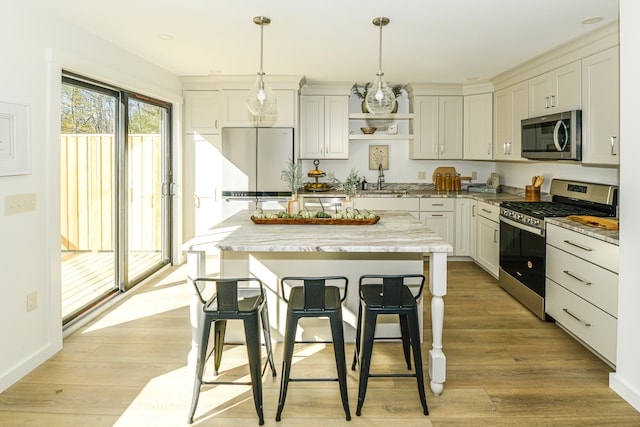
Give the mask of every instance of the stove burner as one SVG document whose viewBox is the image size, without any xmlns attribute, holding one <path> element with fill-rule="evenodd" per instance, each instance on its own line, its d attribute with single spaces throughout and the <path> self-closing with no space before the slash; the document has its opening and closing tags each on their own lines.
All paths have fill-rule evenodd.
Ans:
<svg viewBox="0 0 640 427">
<path fill-rule="evenodd" d="M 544 219 L 554 217 L 565 217 L 571 215 L 607 216 L 607 214 L 600 211 L 579 206 L 556 202 L 501 202 L 501 215 L 505 217 L 524 224 L 531 225 L 537 228 L 544 229 Z"/>
</svg>

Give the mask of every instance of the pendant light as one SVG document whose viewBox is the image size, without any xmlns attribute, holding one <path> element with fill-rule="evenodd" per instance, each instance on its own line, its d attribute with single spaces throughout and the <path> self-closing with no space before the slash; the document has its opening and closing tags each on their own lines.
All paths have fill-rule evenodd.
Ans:
<svg viewBox="0 0 640 427">
<path fill-rule="evenodd" d="M 272 115 L 276 114 L 276 99 L 271 89 L 266 86 L 265 87 L 263 67 L 263 28 L 271 22 L 269 18 L 262 16 L 257 16 L 253 18 L 253 22 L 260 26 L 260 71 L 257 73 L 258 77 L 254 86 L 250 91 L 247 103 L 249 111 L 255 116 L 262 117 L 268 115 Z"/>
<path fill-rule="evenodd" d="M 395 102 L 396 98 L 392 90 L 383 79 L 382 65 L 382 28 L 390 22 L 389 18 L 385 17 L 373 18 L 373 24 L 379 27 L 379 68 L 377 74 L 377 80 L 369 89 L 366 95 L 365 102 L 366 106 L 370 113 L 377 115 L 388 114 L 392 111 L 395 106 Z"/>
</svg>

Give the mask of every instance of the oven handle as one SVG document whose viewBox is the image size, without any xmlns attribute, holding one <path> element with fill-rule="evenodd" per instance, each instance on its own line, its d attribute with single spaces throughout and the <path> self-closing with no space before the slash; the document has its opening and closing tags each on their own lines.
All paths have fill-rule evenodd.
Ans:
<svg viewBox="0 0 640 427">
<path fill-rule="evenodd" d="M 509 225 L 522 230 L 544 237 L 545 233 L 544 229 L 541 229 L 523 224 L 514 221 L 505 217 L 501 216 L 500 217 L 500 221 L 504 222 Z"/>
</svg>

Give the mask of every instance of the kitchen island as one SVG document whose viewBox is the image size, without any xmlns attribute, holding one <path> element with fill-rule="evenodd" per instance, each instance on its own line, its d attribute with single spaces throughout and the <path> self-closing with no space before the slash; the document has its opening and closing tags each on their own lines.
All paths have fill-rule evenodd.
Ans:
<svg viewBox="0 0 640 427">
<path fill-rule="evenodd" d="M 424 253 L 429 255 L 428 283 L 431 296 L 433 346 L 429 352 L 429 373 L 434 394 L 439 395 L 442 391 L 446 376 L 446 359 L 442 349 L 442 334 L 446 288 L 447 253 L 452 252 L 452 246 L 426 227 L 406 211 L 379 212 L 380 221 L 372 225 L 260 225 L 252 223 L 250 211 L 241 211 L 214 227 L 210 231 L 187 242 L 182 249 L 187 252 L 188 274 L 191 278 L 205 276 L 205 258 L 208 248 L 216 247 L 220 255 L 220 275 L 224 277 L 238 277 L 255 276 L 263 281 L 266 289 L 270 320 L 274 338 L 281 339 L 285 324 L 286 306 L 279 288 L 279 279 L 284 276 L 304 276 L 343 275 L 349 278 L 349 286 L 344 309 L 345 339 L 352 342 L 354 338 L 358 303 L 358 278 L 364 274 L 422 274 L 424 270 Z M 191 301 L 192 347 L 188 360 L 191 368 L 197 353 L 197 332 L 201 309 L 201 304 L 192 285 L 188 287 L 193 294 Z M 324 338 L 329 329 L 323 324 L 321 329 L 310 323 L 302 325 L 302 339 Z M 382 322 L 376 329 L 377 336 L 399 336 L 397 318 L 390 322 Z"/>
</svg>

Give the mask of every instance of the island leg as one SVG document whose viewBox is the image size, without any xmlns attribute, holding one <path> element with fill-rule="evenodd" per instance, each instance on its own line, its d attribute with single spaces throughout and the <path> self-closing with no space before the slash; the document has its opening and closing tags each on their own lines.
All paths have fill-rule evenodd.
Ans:
<svg viewBox="0 0 640 427">
<path fill-rule="evenodd" d="M 206 272 L 206 251 L 197 251 L 193 250 L 187 252 L 187 280 L 188 292 L 190 292 L 190 312 L 191 334 L 191 349 L 187 357 L 188 371 L 188 378 L 190 383 L 193 383 L 195 376 L 195 370 L 198 351 L 199 330 L 202 308 L 202 304 L 196 292 L 192 279 L 205 276 Z"/>
<path fill-rule="evenodd" d="M 444 302 L 443 298 L 446 294 L 447 278 L 447 252 L 431 252 L 429 258 L 429 288 L 432 295 L 431 305 L 432 325 L 432 348 L 429 352 L 429 374 L 431 381 L 430 385 L 434 395 L 438 396 L 442 393 L 446 379 L 446 357 L 442 349 L 442 339 L 444 312 Z"/>
</svg>

